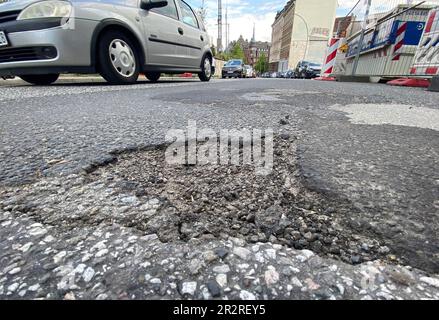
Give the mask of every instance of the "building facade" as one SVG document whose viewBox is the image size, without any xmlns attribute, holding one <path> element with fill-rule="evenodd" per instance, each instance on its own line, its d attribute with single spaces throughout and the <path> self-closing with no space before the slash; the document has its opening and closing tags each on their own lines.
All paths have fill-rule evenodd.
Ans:
<svg viewBox="0 0 439 320">
<path fill-rule="evenodd" d="M 269 57 L 269 67 L 270 71 L 277 71 L 279 67 L 280 58 L 280 54 L 282 45 L 283 25 L 284 17 L 281 13 L 278 13 L 275 20 L 274 24 L 272 26 L 272 39 Z"/>
<path fill-rule="evenodd" d="M 270 52 L 270 43 L 266 42 L 256 41 L 255 38 L 255 34 L 253 34 L 253 38 L 249 41 L 245 39 L 241 36 L 237 41 L 243 49 L 245 57 L 245 62 L 254 67 L 260 57 L 263 53 L 268 59 Z"/>
<path fill-rule="evenodd" d="M 269 66 L 271 71 L 286 71 L 295 67 L 299 61 L 304 60 L 319 63 L 323 62 L 327 44 L 333 32 L 335 18 L 337 5 L 337 0 L 290 0 L 280 12 L 279 11 L 272 26 L 272 44 L 270 54 Z"/>
</svg>

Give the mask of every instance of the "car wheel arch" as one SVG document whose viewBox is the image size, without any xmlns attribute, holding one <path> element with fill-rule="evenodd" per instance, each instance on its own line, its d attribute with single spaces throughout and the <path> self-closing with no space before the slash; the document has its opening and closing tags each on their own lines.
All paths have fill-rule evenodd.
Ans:
<svg viewBox="0 0 439 320">
<path fill-rule="evenodd" d="M 102 35 L 106 32 L 112 30 L 117 30 L 122 32 L 128 36 L 134 42 L 135 48 L 138 52 L 141 60 L 141 69 L 146 62 L 146 56 L 144 48 L 141 41 L 134 31 L 126 24 L 118 20 L 112 19 L 108 19 L 102 21 L 95 29 L 92 37 L 91 54 L 91 58 L 92 66 L 96 68 L 98 64 L 96 60 L 98 55 L 97 52 L 98 48 L 98 44 Z"/>
<path fill-rule="evenodd" d="M 206 51 L 202 56 L 201 63 L 200 61 L 200 66 L 201 68 L 205 58 L 208 57 L 210 58 L 210 61 L 213 67 L 213 56 L 212 52 L 208 51 Z"/>
</svg>

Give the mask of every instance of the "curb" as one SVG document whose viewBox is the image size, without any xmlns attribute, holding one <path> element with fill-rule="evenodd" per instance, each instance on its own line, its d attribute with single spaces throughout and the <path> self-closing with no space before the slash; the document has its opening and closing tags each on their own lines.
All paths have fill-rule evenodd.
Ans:
<svg viewBox="0 0 439 320">
<path fill-rule="evenodd" d="M 370 83 L 370 77 L 368 76 L 353 76 L 341 75 L 336 78 L 338 82 L 348 82 L 365 83 Z"/>
<path fill-rule="evenodd" d="M 432 78 L 431 83 L 428 89 L 430 91 L 435 92 L 439 92 L 439 76 L 438 78 L 437 76 Z"/>
</svg>

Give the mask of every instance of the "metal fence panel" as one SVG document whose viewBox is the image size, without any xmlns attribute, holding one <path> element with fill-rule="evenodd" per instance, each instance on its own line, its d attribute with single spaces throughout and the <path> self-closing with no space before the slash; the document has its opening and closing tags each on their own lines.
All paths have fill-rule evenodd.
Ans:
<svg viewBox="0 0 439 320">
<path fill-rule="evenodd" d="M 342 53 L 339 53 L 334 71 L 336 75 L 340 74 L 388 78 L 417 76 L 428 77 L 438 74 L 439 68 L 439 0 L 432 1 L 390 0 L 359 0 L 357 4 L 345 18 L 346 23 L 342 24 L 346 30 L 340 30 L 345 37 L 346 46 L 341 47 Z"/>
</svg>

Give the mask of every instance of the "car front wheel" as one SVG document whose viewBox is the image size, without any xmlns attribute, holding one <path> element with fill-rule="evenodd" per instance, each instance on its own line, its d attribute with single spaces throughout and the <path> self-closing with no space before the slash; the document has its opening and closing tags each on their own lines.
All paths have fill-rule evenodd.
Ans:
<svg viewBox="0 0 439 320">
<path fill-rule="evenodd" d="M 139 56 L 131 39 L 122 32 L 118 31 L 109 31 L 103 35 L 99 43 L 99 69 L 101 76 L 111 84 L 132 84 L 136 82 L 139 76 L 140 70 L 140 61 Z"/>
<path fill-rule="evenodd" d="M 47 74 L 45 75 L 26 75 L 20 76 L 21 79 L 31 84 L 38 85 L 49 85 L 55 82 L 56 82 L 59 77 L 59 74 Z"/>
<path fill-rule="evenodd" d="M 209 56 L 205 56 L 201 65 L 201 71 L 198 75 L 200 80 L 204 82 L 209 82 L 212 76 L 212 65 L 211 60 Z"/>
</svg>

